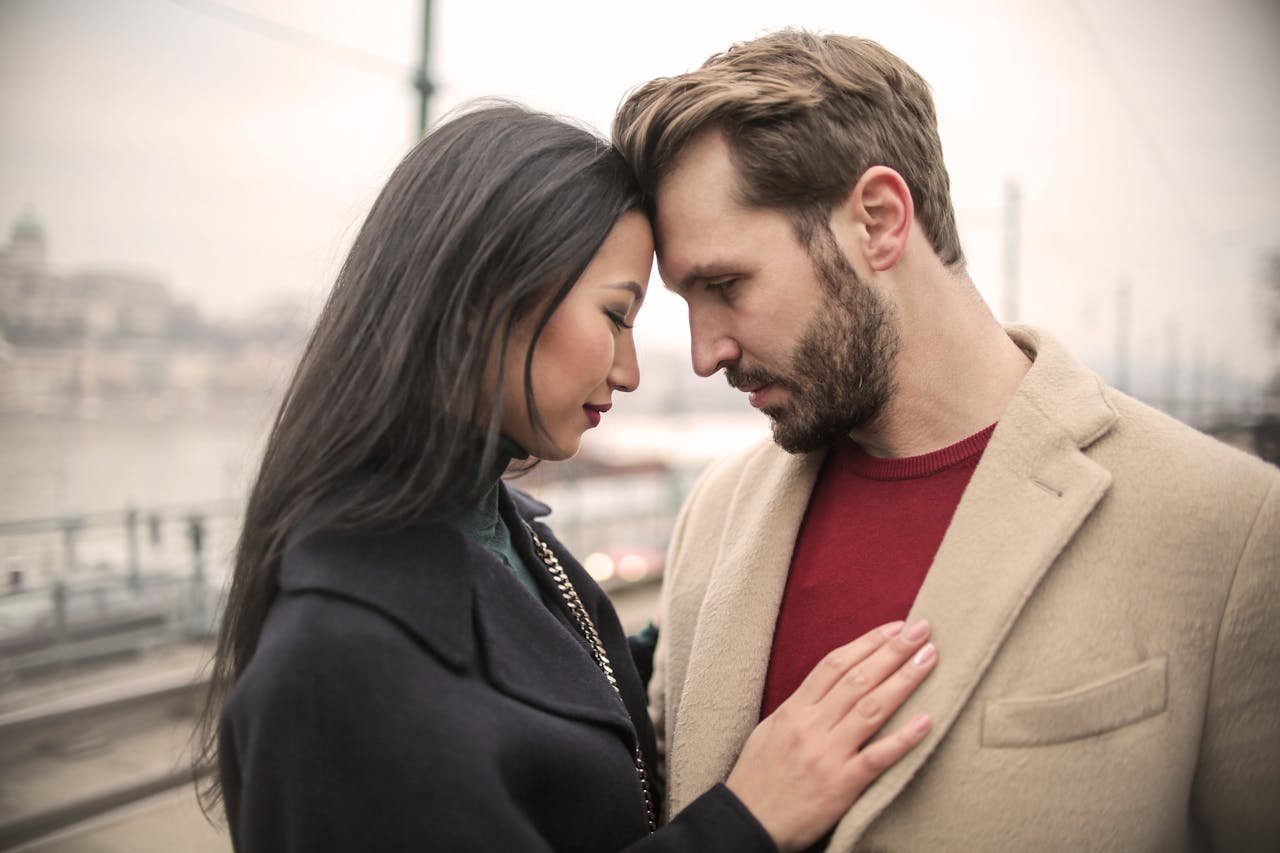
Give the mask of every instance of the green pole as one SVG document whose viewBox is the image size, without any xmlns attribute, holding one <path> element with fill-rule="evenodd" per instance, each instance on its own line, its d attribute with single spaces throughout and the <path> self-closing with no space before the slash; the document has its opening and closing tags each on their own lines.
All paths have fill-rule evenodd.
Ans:
<svg viewBox="0 0 1280 853">
<path fill-rule="evenodd" d="M 418 129 L 420 137 L 425 134 L 428 125 L 430 96 L 434 93 L 434 87 L 429 77 L 429 63 L 431 16 L 431 0 L 424 0 L 423 9 L 423 34 L 421 64 L 414 77 L 413 84 L 419 95 L 419 122 Z"/>
</svg>

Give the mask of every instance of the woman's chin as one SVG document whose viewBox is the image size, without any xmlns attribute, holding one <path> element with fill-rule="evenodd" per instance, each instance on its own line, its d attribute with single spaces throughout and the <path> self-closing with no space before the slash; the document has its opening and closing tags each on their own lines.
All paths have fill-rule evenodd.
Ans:
<svg viewBox="0 0 1280 853">
<path fill-rule="evenodd" d="M 542 461 L 551 462 L 565 461 L 576 455 L 580 447 L 581 436 L 575 436 L 572 441 L 562 441 L 551 447 L 541 447 L 531 454 Z"/>
</svg>

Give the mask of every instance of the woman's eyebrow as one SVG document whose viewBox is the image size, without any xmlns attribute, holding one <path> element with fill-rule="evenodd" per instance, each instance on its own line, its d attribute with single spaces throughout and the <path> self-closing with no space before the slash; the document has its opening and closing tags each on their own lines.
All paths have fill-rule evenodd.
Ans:
<svg viewBox="0 0 1280 853">
<path fill-rule="evenodd" d="M 636 304 L 641 304 L 644 300 L 644 292 L 641 286 L 637 283 L 633 281 L 626 281 L 607 285 L 609 288 L 629 291 L 635 298 Z"/>
</svg>

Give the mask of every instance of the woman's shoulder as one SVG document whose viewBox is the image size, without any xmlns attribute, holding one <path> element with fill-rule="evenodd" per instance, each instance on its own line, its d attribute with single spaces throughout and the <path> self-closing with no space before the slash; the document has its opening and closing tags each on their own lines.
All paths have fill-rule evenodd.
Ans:
<svg viewBox="0 0 1280 853">
<path fill-rule="evenodd" d="M 328 529 L 314 532 L 289 547 L 282 559 L 279 580 L 280 599 L 296 596 L 299 608 L 334 609 L 338 605 L 320 600 L 344 602 L 344 614 L 362 610 L 361 621 L 376 629 L 426 645 L 452 665 L 459 665 L 470 655 L 471 615 L 475 589 L 487 559 L 482 549 L 448 524 L 439 523 L 377 532 L 359 532 Z M 330 629 L 319 622 L 335 620 L 331 617 L 299 616 L 299 629 L 307 636 Z"/>
<path fill-rule="evenodd" d="M 349 687 L 379 673 L 386 678 L 431 678 L 433 673 L 466 670 L 473 658 L 472 601 L 472 573 L 466 570 L 467 553 L 440 539 L 417 532 L 401 531 L 380 535 L 320 530 L 292 544 L 282 559 L 278 591 L 266 617 L 253 656 L 232 691 L 228 705 L 251 707 L 342 696 L 354 701 Z"/>
<path fill-rule="evenodd" d="M 451 715 L 452 698 L 473 680 L 471 661 L 456 667 L 393 619 L 359 602 L 322 593 L 282 594 L 272 607 L 252 659 L 233 686 L 223 710 L 223 724 L 238 738 L 273 739 L 272 732 L 299 725 L 320 732 L 339 732 L 356 725 L 387 725 L 387 720 L 400 720 L 405 707 L 417 707 L 417 727 Z"/>
<path fill-rule="evenodd" d="M 314 590 L 299 592 L 280 592 L 271 606 L 252 657 L 233 690 L 233 701 L 239 693 L 241 701 L 250 701 L 256 696 L 278 698 L 281 694 L 341 691 L 352 674 L 374 667 L 386 668 L 397 661 L 406 661 L 423 654 L 411 636 L 386 615 L 357 600 Z"/>
</svg>

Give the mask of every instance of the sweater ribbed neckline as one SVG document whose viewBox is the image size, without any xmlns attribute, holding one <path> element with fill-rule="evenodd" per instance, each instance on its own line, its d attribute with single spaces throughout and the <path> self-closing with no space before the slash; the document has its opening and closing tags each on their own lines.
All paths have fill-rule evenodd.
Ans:
<svg viewBox="0 0 1280 853">
<path fill-rule="evenodd" d="M 870 455 L 850 439 L 839 448 L 851 472 L 861 477 L 878 480 L 901 480 L 926 477 L 981 456 L 997 424 L 993 424 L 980 431 L 944 448 L 917 456 L 887 458 Z"/>
</svg>

